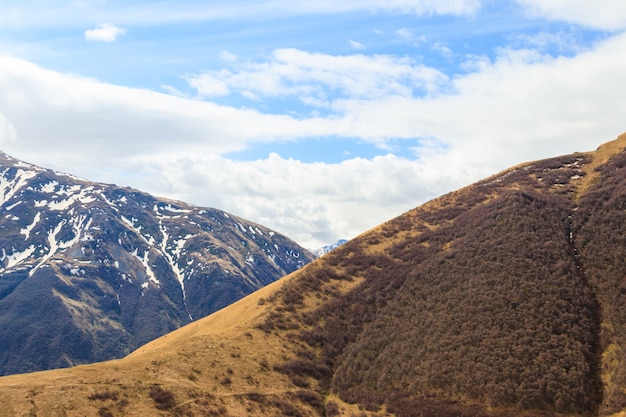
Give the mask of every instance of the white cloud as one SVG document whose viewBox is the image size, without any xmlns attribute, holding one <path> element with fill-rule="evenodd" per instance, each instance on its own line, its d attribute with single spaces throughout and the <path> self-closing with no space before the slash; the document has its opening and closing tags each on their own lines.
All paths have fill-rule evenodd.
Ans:
<svg viewBox="0 0 626 417">
<path fill-rule="evenodd" d="M 186 78 L 190 86 L 197 90 L 198 94 L 204 97 L 219 97 L 228 95 L 230 92 L 229 85 L 225 82 L 218 78 L 225 78 L 229 77 L 230 73 L 226 71 L 221 73 L 221 77 L 218 77 L 207 73 L 196 76 L 188 76 Z"/>
<path fill-rule="evenodd" d="M 109 24 L 102 24 L 97 27 L 98 28 L 86 30 L 84 34 L 86 40 L 96 42 L 103 42 L 108 43 L 115 42 L 119 36 L 124 35 L 127 31 L 126 29 L 122 28 Z"/>
<path fill-rule="evenodd" d="M 95 180 L 128 185 L 158 194 L 224 209 L 279 230 L 311 247 L 342 237 L 350 237 L 427 200 L 519 162 L 576 151 L 587 151 L 625 131 L 626 106 L 620 86 L 626 85 L 626 64 L 621 56 L 626 47 L 626 33 L 611 38 L 573 56 L 555 58 L 536 51 L 503 49 L 496 59 L 472 57 L 472 73 L 450 79 L 409 59 L 390 56 L 335 56 L 308 53 L 291 49 L 277 50 L 269 62 L 237 63 L 236 70 L 221 79 L 230 89 L 247 90 L 262 97 L 275 93 L 258 86 L 267 83 L 281 94 L 315 96 L 316 89 L 339 90 L 342 99 L 333 101 L 329 116 L 297 119 L 284 115 L 272 115 L 249 109 L 235 109 L 206 102 L 111 85 L 50 71 L 18 59 L 0 56 L 0 113 L 4 119 L 0 128 L 0 148 L 16 157 Z M 257 141 L 303 140 L 321 136 L 340 136 L 384 144 L 388 138 L 419 139 L 418 158 L 387 156 L 370 160 L 354 159 L 338 164 L 307 164 L 273 155 L 262 161 L 236 162 L 221 156 Z M 412 95 L 413 84 L 443 86 L 436 95 Z"/>
<path fill-rule="evenodd" d="M 556 33 L 544 32 L 525 34 L 519 34 L 516 39 L 527 46 L 540 51 L 551 51 L 553 55 L 564 52 L 582 52 L 581 42 L 576 33 L 572 31 L 561 31 Z"/>
<path fill-rule="evenodd" d="M 237 56 L 234 54 L 228 51 L 221 51 L 220 54 L 220 59 L 225 62 L 232 63 L 237 61 Z"/>
<path fill-rule="evenodd" d="M 126 155 L 153 155 L 193 151 L 221 153 L 240 150 L 250 141 L 262 141 L 271 138 L 301 136 L 306 130 L 317 132 L 310 127 L 317 122 L 312 120 L 302 122 L 284 115 L 265 115 L 250 109 L 237 109 L 145 90 L 116 86 L 47 70 L 17 58 L 0 56 L 0 112 L 14 126 L 18 139 L 14 146 L 28 154 L 35 148 L 38 152 L 61 155 L 66 154 L 65 160 L 70 160 L 68 149 L 84 148 L 95 157 L 107 155 L 118 157 Z M 5 138 L 1 138 L 0 147 L 4 144 Z M 35 114 L 38 123 L 32 122 Z"/>
<path fill-rule="evenodd" d="M 426 41 L 426 37 L 423 35 L 418 35 L 420 36 L 415 35 L 414 31 L 410 29 L 406 28 L 401 28 L 396 30 L 395 29 L 395 34 L 399 37 L 401 41 L 411 45 L 415 47 L 419 47 Z"/>
<path fill-rule="evenodd" d="M 447 189 L 469 181 L 477 175 L 486 175 L 485 171 L 467 166 L 457 166 L 443 175 L 428 163 L 420 163 L 391 155 L 379 157 L 369 160 L 357 158 L 337 164 L 313 163 L 307 164 L 273 154 L 266 159 L 249 162 L 236 162 L 218 156 L 196 157 L 166 162 L 152 161 L 152 169 L 156 178 L 167 178 L 167 188 L 174 198 L 188 199 L 195 196 L 197 201 L 198 187 L 202 187 L 211 204 L 279 230 L 288 232 L 289 236 L 311 248 L 317 247 L 342 237 L 350 238 L 402 212 L 415 207 L 417 201 L 425 201 L 442 189 Z"/>
<path fill-rule="evenodd" d="M 379 0 L 373 2 L 379 7 L 386 9 L 398 9 L 403 11 L 422 15 L 435 14 L 442 14 L 463 15 L 474 14 L 481 6 L 481 0 L 451 0 L 447 1 L 433 0 Z"/>
<path fill-rule="evenodd" d="M 455 54 L 454 53 L 449 47 L 444 44 L 440 43 L 436 43 L 431 46 L 432 50 L 439 52 L 442 56 L 447 57 L 451 57 Z"/>
<path fill-rule="evenodd" d="M 413 36 L 413 34 L 409 29 L 405 28 L 401 28 L 397 30 L 396 29 L 396 34 L 403 38 L 408 39 L 412 38 Z"/>
<path fill-rule="evenodd" d="M 495 62 L 483 61 L 477 72 L 455 79 L 452 85 L 455 92 L 423 100 L 392 97 L 380 101 L 360 102 L 347 102 L 343 111 L 352 118 L 355 136 L 362 135 L 361 126 L 370 134 L 375 134 L 377 127 L 382 135 L 384 123 L 392 114 L 394 123 L 385 127 L 383 132 L 389 136 L 406 137 L 411 131 L 414 136 L 439 138 L 449 146 L 446 153 L 455 163 L 472 165 L 484 163 L 501 168 L 519 162 L 576 150 L 589 150 L 588 140 L 607 140 L 626 130 L 622 116 L 626 110 L 621 89 L 615 87 L 626 84 L 626 62 L 621 59 L 620 51 L 626 48 L 626 33 L 599 44 L 597 48 L 570 58 L 564 57 L 554 58 L 529 51 L 504 50 Z"/>
<path fill-rule="evenodd" d="M 196 89 L 199 95 L 209 97 L 224 95 L 234 91 L 253 95 L 257 98 L 295 96 L 308 103 L 318 102 L 330 105 L 324 98 L 331 95 L 351 99 L 371 99 L 393 95 L 407 96 L 422 95 L 439 90 L 439 86 L 447 81 L 447 77 L 441 72 L 418 63 L 410 58 L 385 55 L 376 55 L 372 56 L 360 55 L 335 56 L 292 49 L 278 49 L 273 52 L 272 61 L 266 62 L 250 62 L 242 63 L 233 70 L 221 70 L 188 77 L 189 84 Z"/>
<path fill-rule="evenodd" d="M 339 13 L 364 10 L 398 13 L 398 12 L 419 15 L 471 15 L 477 12 L 481 6 L 481 0 L 448 0 L 444 1 L 438 0 L 344 0 L 340 2 L 331 0 L 318 0 L 313 2 L 276 1 L 272 3 L 274 9 L 280 13 L 291 13 L 295 14 L 314 13 Z"/>
<path fill-rule="evenodd" d="M 93 1 L 53 2 L 49 8 L 40 1 L 22 0 L 9 7 L 0 7 L 0 22 L 3 28 L 56 28 L 79 27 L 86 22 L 115 21 L 126 26 L 153 25 L 190 22 L 236 20 L 264 17 L 278 18 L 288 16 L 300 16 L 310 14 L 331 14 L 364 11 L 421 15 L 471 15 L 477 12 L 481 5 L 481 0 L 349 0 L 337 1 L 331 0 L 301 1 L 276 0 L 271 2 L 253 1 L 243 3 L 229 2 L 199 2 L 195 0 L 182 0 L 175 2 L 151 1 L 117 2 Z M 100 27 L 87 31 L 100 41 L 121 35 L 113 27 Z"/>
<path fill-rule="evenodd" d="M 565 21 L 603 30 L 620 30 L 626 28 L 626 2 L 619 0 L 516 0 L 523 6 L 533 15 L 555 20 Z"/>
<path fill-rule="evenodd" d="M 421 15 L 447 14 L 456 15 L 468 15 L 473 14 L 481 7 L 481 0 L 448 0 L 444 1 L 438 0 L 346 0 L 339 2 L 328 0 L 319 0 L 315 2 L 291 2 L 294 9 L 303 11 L 316 12 L 336 12 L 360 10 L 364 9 L 385 11 L 390 12 L 400 12 Z"/>
<path fill-rule="evenodd" d="M 357 41 L 350 39 L 349 42 L 350 46 L 354 49 L 358 50 L 362 50 L 367 49 L 364 47 L 366 46 L 361 43 Z"/>
</svg>

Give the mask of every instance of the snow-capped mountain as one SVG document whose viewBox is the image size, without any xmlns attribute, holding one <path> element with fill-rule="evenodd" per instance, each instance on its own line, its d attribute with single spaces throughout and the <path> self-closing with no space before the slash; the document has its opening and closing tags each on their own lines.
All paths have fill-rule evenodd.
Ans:
<svg viewBox="0 0 626 417">
<path fill-rule="evenodd" d="M 314 255 L 289 239 L 266 228 L 216 209 L 204 208 L 159 198 L 132 189 L 91 182 L 31 165 L 0 153 L 0 374 L 38 370 L 120 357 L 144 343 L 225 306 L 311 261 Z"/>
<path fill-rule="evenodd" d="M 339 239 L 338 241 L 330 245 L 326 245 L 319 248 L 313 251 L 314 254 L 318 257 L 320 257 L 328 253 L 334 249 L 346 243 L 348 241 L 345 239 Z"/>
</svg>

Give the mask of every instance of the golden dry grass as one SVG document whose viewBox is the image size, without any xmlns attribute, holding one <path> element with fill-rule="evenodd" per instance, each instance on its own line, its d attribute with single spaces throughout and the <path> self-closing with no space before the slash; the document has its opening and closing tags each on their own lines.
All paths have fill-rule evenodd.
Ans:
<svg viewBox="0 0 626 417">
<path fill-rule="evenodd" d="M 113 415 L 138 416 L 169 414 L 172 410 L 158 411 L 149 393 L 150 386 L 158 385 L 175 395 L 177 408 L 191 409 L 195 408 L 222 410 L 229 410 L 230 415 L 263 415 L 261 408 L 254 409 L 241 400 L 243 395 L 252 392 L 265 396 L 285 393 L 295 389 L 284 374 L 272 370 L 270 365 L 291 354 L 280 339 L 255 328 L 255 323 L 265 315 L 271 303 L 260 303 L 261 299 L 271 298 L 271 294 L 293 277 L 289 276 L 212 315 L 155 340 L 123 359 L 65 369 L 9 376 L 0 379 L 0 416 L 74 416 L 97 415 L 107 408 Z M 117 399 L 89 399 L 94 395 L 108 392 Z"/>
<path fill-rule="evenodd" d="M 594 183 L 598 180 L 600 174 L 595 169 L 599 166 L 606 163 L 611 157 L 626 149 L 626 132 L 615 139 L 615 140 L 608 142 L 598 147 L 595 151 L 587 153 L 592 159 L 590 163 L 586 164 L 583 168 L 585 175 L 578 188 L 578 193 L 579 195 L 589 188 Z"/>
</svg>

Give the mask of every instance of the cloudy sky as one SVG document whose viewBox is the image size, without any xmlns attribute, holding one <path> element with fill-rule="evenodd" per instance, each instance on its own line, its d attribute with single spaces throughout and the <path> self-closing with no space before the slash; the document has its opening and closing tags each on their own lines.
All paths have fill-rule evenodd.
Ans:
<svg viewBox="0 0 626 417">
<path fill-rule="evenodd" d="M 588 151 L 626 131 L 626 3 L 622 0 L 280 0 L 200 1 L 96 0 L 92 1 L 0 0 L 0 150 L 20 159 L 94 180 L 137 188 L 158 195 L 225 210 L 282 232 L 309 248 L 352 237 L 426 201 L 521 162 L 578 151 Z"/>
</svg>

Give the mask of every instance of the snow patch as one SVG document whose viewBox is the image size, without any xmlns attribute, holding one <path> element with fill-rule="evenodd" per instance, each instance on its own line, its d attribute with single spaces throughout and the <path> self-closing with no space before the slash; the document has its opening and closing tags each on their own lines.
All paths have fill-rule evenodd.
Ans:
<svg viewBox="0 0 626 417">
<path fill-rule="evenodd" d="M 9 170 L 7 168 L 0 176 L 0 205 L 3 205 L 7 202 L 23 187 L 27 184 L 28 180 L 34 178 L 37 174 L 35 171 L 18 169 L 12 181 L 5 178 Z"/>
<path fill-rule="evenodd" d="M 183 296 L 183 301 L 186 301 L 186 295 L 184 279 L 184 272 L 179 268 L 178 262 L 181 252 L 184 247 L 187 240 L 191 235 L 187 235 L 186 238 L 176 240 L 173 256 L 167 250 L 167 244 L 170 238 L 166 228 L 161 222 L 159 226 L 163 237 L 161 243 L 161 250 L 171 267 L 180 284 Z"/>
<path fill-rule="evenodd" d="M 7 263 L 4 269 L 5 270 L 12 268 L 17 265 L 21 263 L 32 255 L 36 249 L 34 245 L 31 245 L 23 251 L 19 252 L 15 252 L 15 248 L 12 247 L 12 252 L 9 256 L 3 247 L 2 252 L 2 256 L 0 259 L 1 262 L 7 260 Z"/>
<path fill-rule="evenodd" d="M 7 211 L 9 211 L 13 209 L 14 207 L 18 206 L 18 205 L 23 203 L 23 201 L 19 201 L 7 207 L 6 208 Z"/>
<path fill-rule="evenodd" d="M 162 207 L 161 210 L 164 210 L 176 213 L 189 213 L 193 210 L 186 209 L 182 209 L 178 208 L 175 207 L 170 204 L 167 205 Z"/>
<path fill-rule="evenodd" d="M 34 217 L 33 222 L 28 226 L 27 227 L 20 230 L 20 234 L 24 234 L 25 235 L 25 239 L 26 241 L 30 237 L 30 233 L 40 220 L 41 216 L 41 212 L 38 212 Z"/>
<path fill-rule="evenodd" d="M 143 264 L 145 271 L 148 280 L 142 284 L 142 288 L 147 288 L 150 282 L 154 283 L 158 286 L 160 286 L 160 282 L 157 278 L 149 263 L 149 250 L 146 250 L 142 256 L 138 256 L 138 249 L 135 249 L 132 254 L 134 256 Z"/>
<path fill-rule="evenodd" d="M 56 181 L 52 181 L 50 182 L 45 184 L 39 187 L 41 188 L 38 190 L 44 193 L 53 193 L 55 190 L 57 185 L 59 185 L 60 184 Z"/>
<path fill-rule="evenodd" d="M 63 211 L 68 209 L 75 201 L 71 199 L 65 199 L 67 200 L 62 200 L 57 202 L 53 202 L 55 201 L 49 203 L 48 206 L 51 210 L 59 211 Z"/>
</svg>

